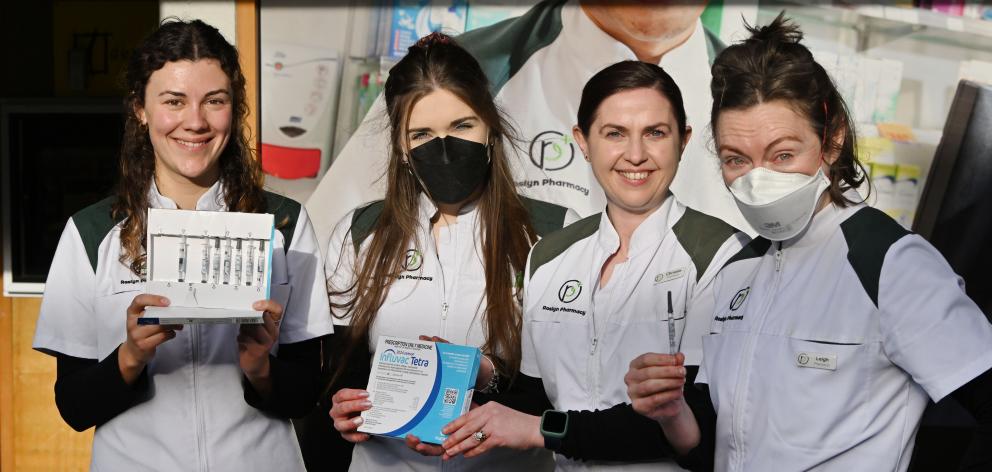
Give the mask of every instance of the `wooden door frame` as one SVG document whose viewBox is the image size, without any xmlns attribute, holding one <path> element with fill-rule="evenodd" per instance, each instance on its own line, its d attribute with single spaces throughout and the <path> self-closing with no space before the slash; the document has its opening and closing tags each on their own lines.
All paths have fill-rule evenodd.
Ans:
<svg viewBox="0 0 992 472">
<path fill-rule="evenodd" d="M 238 49 L 242 71 L 246 81 L 247 101 L 249 111 L 247 119 L 247 127 L 246 132 L 257 159 L 259 155 L 260 145 L 260 44 L 259 36 L 260 26 L 259 16 L 260 6 L 258 0 L 235 0 L 235 42 Z"/>
</svg>

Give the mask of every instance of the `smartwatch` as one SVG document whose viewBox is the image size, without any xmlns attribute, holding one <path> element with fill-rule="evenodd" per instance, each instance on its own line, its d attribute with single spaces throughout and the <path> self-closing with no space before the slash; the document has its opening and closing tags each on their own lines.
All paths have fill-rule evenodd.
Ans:
<svg viewBox="0 0 992 472">
<path fill-rule="evenodd" d="M 544 438 L 546 449 L 556 451 L 561 448 L 562 440 L 567 433 L 569 416 L 567 412 L 550 409 L 545 411 L 542 415 L 540 426 L 540 432 Z"/>
</svg>

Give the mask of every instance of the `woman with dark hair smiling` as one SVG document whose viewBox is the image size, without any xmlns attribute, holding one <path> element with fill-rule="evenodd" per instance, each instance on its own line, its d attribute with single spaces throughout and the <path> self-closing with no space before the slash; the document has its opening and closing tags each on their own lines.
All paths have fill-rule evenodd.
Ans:
<svg viewBox="0 0 992 472">
<path fill-rule="evenodd" d="M 638 61 L 623 61 L 597 72 L 584 87 L 573 135 L 607 197 L 606 211 L 579 221 L 542 239 L 531 251 L 524 280 L 523 360 L 517 390 L 467 413 L 444 429 L 451 435 L 444 445 L 447 455 L 477 456 L 499 447 L 522 449 L 545 448 L 556 451 L 557 470 L 679 470 L 671 447 L 658 447 L 664 438 L 661 426 L 636 414 L 628 402 L 623 376 L 631 360 L 644 352 L 661 350 L 674 354 L 680 382 L 693 378 L 701 356 L 701 340 L 712 314 L 711 279 L 719 268 L 748 238 L 720 220 L 686 207 L 668 190 L 693 130 L 687 125 L 679 87 L 661 67 Z"/>
<path fill-rule="evenodd" d="M 78 432 L 95 426 L 91 470 L 303 470 L 303 461 L 289 417 L 301 417 L 311 409 L 319 394 L 320 344 L 317 338 L 332 332 L 317 243 L 305 211 L 298 202 L 262 191 L 262 174 L 243 133 L 246 114 L 245 85 L 236 50 L 214 27 L 199 21 L 166 21 L 133 52 L 126 70 L 125 131 L 120 158 L 121 173 L 116 194 L 75 214 L 66 225 L 49 273 L 33 348 L 57 357 L 56 404 L 64 420 Z M 262 325 L 138 325 L 146 306 L 168 306 L 166 298 L 145 292 L 147 212 L 149 208 L 274 213 L 277 226 L 272 245 L 271 279 L 273 299 L 255 302 L 254 309 L 264 312 Z"/>
</svg>

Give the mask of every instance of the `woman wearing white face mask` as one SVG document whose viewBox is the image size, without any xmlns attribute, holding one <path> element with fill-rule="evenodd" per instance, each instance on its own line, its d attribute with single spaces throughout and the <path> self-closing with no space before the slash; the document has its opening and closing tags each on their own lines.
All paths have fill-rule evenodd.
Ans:
<svg viewBox="0 0 992 472">
<path fill-rule="evenodd" d="M 714 287 L 716 309 L 709 336 L 703 337 L 704 360 L 696 383 L 707 384 L 715 413 L 715 465 L 717 470 L 907 470 L 915 435 L 926 402 L 952 395 L 978 418 L 980 427 L 964 464 L 980 471 L 989 469 L 989 428 L 992 412 L 992 328 L 980 309 L 964 294 L 961 282 L 938 252 L 920 237 L 907 232 L 880 211 L 867 207 L 854 189 L 863 181 L 853 149 L 855 138 L 850 118 L 835 86 L 800 41 L 802 33 L 781 16 L 767 27 L 751 29 L 753 37 L 724 51 L 714 63 L 712 125 L 724 177 L 743 213 L 760 235 L 718 273 Z M 671 389 L 650 369 L 666 357 L 653 353 L 636 360 L 628 376 L 628 390 L 637 411 L 666 422 L 686 411 L 660 410 L 654 396 Z M 708 459 L 706 434 L 690 456 Z"/>
</svg>

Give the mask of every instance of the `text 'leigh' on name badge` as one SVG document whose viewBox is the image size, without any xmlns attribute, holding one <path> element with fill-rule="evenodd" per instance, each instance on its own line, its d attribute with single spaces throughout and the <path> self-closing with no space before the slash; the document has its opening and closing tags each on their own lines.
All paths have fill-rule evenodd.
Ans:
<svg viewBox="0 0 992 472">
<path fill-rule="evenodd" d="M 812 368 L 835 371 L 837 366 L 837 356 L 833 354 L 827 354 L 808 352 L 799 352 L 796 356 L 796 365 L 799 367 L 808 368 Z"/>
</svg>

